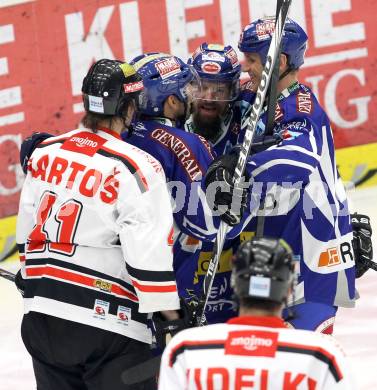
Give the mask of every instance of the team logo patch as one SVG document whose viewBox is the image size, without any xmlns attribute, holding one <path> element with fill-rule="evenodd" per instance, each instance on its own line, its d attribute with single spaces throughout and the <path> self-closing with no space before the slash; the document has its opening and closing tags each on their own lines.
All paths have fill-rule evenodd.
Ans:
<svg viewBox="0 0 377 390">
<path fill-rule="evenodd" d="M 225 58 L 222 55 L 217 52 L 209 52 L 205 54 L 204 53 L 202 57 L 203 61 L 212 61 L 225 62 Z"/>
<path fill-rule="evenodd" d="M 107 140 L 96 134 L 87 131 L 83 131 L 75 134 L 70 138 L 65 141 L 61 146 L 61 149 L 79 153 L 88 155 L 89 156 L 93 156 Z"/>
<path fill-rule="evenodd" d="M 234 49 L 233 48 L 229 50 L 224 54 L 230 59 L 233 68 L 234 68 L 239 65 L 238 57 Z"/>
<path fill-rule="evenodd" d="M 155 62 L 155 66 L 160 75 L 162 79 L 165 79 L 174 75 L 180 73 L 180 65 L 177 59 L 173 57 L 171 57 L 162 60 L 156 63 Z"/>
<path fill-rule="evenodd" d="M 98 299 L 95 300 L 94 311 L 93 317 L 97 318 L 98 319 L 105 319 L 109 311 L 109 302 Z"/>
<path fill-rule="evenodd" d="M 133 93 L 139 91 L 143 89 L 143 81 L 139 81 L 126 84 L 123 84 L 125 94 L 126 93 Z"/>
<path fill-rule="evenodd" d="M 111 292 L 112 284 L 108 282 L 104 281 L 100 279 L 95 279 L 93 282 L 93 286 L 103 291 L 110 292 Z"/>
<path fill-rule="evenodd" d="M 263 23 L 258 23 L 256 26 L 256 32 L 259 40 L 264 40 L 270 37 L 270 35 L 274 33 L 275 27 L 275 21 L 272 19 L 267 19 L 262 22 Z"/>
<path fill-rule="evenodd" d="M 128 325 L 130 320 L 131 320 L 131 309 L 120 305 L 119 307 L 118 305 L 117 316 L 117 322 L 122 324 L 124 325 Z"/>
<path fill-rule="evenodd" d="M 310 91 L 305 93 L 303 92 L 299 92 L 296 96 L 296 107 L 298 112 L 306 114 L 311 114 L 312 112 L 313 107 L 313 103 Z"/>
<path fill-rule="evenodd" d="M 333 266 L 338 265 L 341 263 L 340 256 L 337 247 L 332 247 L 334 248 L 329 248 L 325 251 L 321 253 L 319 259 L 318 263 L 318 267 L 322 267 L 326 266 L 329 267 Z"/>
<path fill-rule="evenodd" d="M 89 111 L 90 111 L 98 113 L 104 113 L 103 98 L 101 97 L 94 96 L 88 95 L 89 105 Z"/>
<path fill-rule="evenodd" d="M 204 62 L 201 66 L 202 71 L 206 73 L 213 74 L 217 74 L 221 71 L 221 67 L 218 63 L 210 61 L 206 61 L 208 62 Z"/>
<path fill-rule="evenodd" d="M 271 279 L 269 278 L 264 277 L 260 276 L 251 276 L 250 278 L 249 291 L 250 296 L 259 297 L 269 297 L 271 289 Z"/>
<path fill-rule="evenodd" d="M 230 331 L 225 344 L 225 355 L 231 355 L 256 356 L 274 357 L 277 349 L 278 333 L 274 332 L 253 330 L 247 330 L 243 331 Z"/>
</svg>

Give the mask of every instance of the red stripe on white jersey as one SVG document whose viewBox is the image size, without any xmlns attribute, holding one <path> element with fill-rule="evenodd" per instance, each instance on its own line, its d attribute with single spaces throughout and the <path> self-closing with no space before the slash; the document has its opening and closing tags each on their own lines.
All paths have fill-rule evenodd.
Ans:
<svg viewBox="0 0 377 390">
<path fill-rule="evenodd" d="M 86 286 L 91 287 L 95 287 L 95 282 L 97 279 L 90 276 L 80 274 L 54 267 L 50 265 L 46 265 L 48 266 L 28 267 L 26 269 L 26 277 L 34 277 L 49 276 L 54 277 L 60 279 L 64 281 L 77 283 Z M 137 296 L 128 291 L 123 287 L 119 285 L 112 282 L 108 282 L 111 284 L 111 290 L 107 292 L 127 298 L 135 302 L 139 302 Z"/>
<path fill-rule="evenodd" d="M 134 287 L 143 292 L 159 293 L 163 293 L 176 292 L 177 288 L 176 284 L 162 285 L 150 285 L 142 284 L 132 279 L 132 283 Z"/>
</svg>

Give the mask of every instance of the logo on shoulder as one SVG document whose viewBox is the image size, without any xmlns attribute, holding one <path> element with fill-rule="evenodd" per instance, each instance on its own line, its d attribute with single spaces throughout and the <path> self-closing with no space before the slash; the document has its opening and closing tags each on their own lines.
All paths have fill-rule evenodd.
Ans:
<svg viewBox="0 0 377 390">
<path fill-rule="evenodd" d="M 101 147 L 107 140 L 103 138 L 98 135 L 88 131 L 83 131 L 73 135 L 68 139 L 61 145 L 61 149 L 79 153 L 84 154 L 89 156 L 93 156 Z"/>
<path fill-rule="evenodd" d="M 296 108 L 298 112 L 306 114 L 311 114 L 313 109 L 313 105 L 312 96 L 310 92 L 304 92 L 300 91 L 296 96 Z"/>
<path fill-rule="evenodd" d="M 98 145 L 99 144 L 95 141 L 91 140 L 86 137 L 87 138 L 78 137 L 74 137 L 70 139 L 72 140 L 70 141 L 75 142 L 76 146 L 80 148 L 87 146 L 89 147 L 96 148 Z"/>
<path fill-rule="evenodd" d="M 274 332 L 253 330 L 246 330 L 242 331 L 230 331 L 225 344 L 225 354 L 230 355 L 259 356 L 274 357 L 277 349 L 277 345 L 278 333 Z"/>
</svg>

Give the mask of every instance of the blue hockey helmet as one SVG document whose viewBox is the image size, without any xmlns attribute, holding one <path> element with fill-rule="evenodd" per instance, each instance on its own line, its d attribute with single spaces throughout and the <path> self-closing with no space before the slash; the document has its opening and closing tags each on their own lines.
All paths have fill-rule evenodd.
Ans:
<svg viewBox="0 0 377 390">
<path fill-rule="evenodd" d="M 205 42 L 199 46 L 188 61 L 188 64 L 192 65 L 202 80 L 211 82 L 216 88 L 211 96 L 211 100 L 231 101 L 237 98 L 239 91 L 241 67 L 239 63 L 237 54 L 231 45 L 227 46 L 219 44 L 209 44 Z M 222 83 L 227 83 L 231 86 L 225 97 L 224 95 L 224 90 L 221 86 Z"/>
<path fill-rule="evenodd" d="M 144 88 L 139 106 L 140 112 L 145 115 L 152 116 L 163 116 L 163 108 L 165 100 L 171 95 L 175 95 L 181 102 L 186 103 L 192 88 L 198 87 L 198 85 L 194 85 L 195 73 L 190 66 L 186 64 L 178 57 L 163 53 L 147 53 L 136 57 L 129 63 L 134 66 L 138 74 L 142 77 Z M 198 83 L 198 77 L 196 74 L 196 80 Z"/>
<path fill-rule="evenodd" d="M 275 18 L 265 18 L 263 19 L 259 19 L 246 26 L 242 32 L 239 41 L 238 47 L 241 52 L 248 53 L 257 53 L 260 55 L 262 63 L 265 63 L 272 36 L 275 26 Z M 281 46 L 281 52 L 287 55 L 289 68 L 294 69 L 298 69 L 304 62 L 304 57 L 307 45 L 308 36 L 305 32 L 294 20 L 287 18 L 284 28 Z"/>
</svg>

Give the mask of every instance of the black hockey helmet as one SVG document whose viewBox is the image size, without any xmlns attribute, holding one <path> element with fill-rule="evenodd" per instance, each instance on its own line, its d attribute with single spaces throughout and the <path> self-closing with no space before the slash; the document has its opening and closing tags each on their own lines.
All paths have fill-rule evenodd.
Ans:
<svg viewBox="0 0 377 390">
<path fill-rule="evenodd" d="M 289 246 L 284 240 L 264 237 L 262 238 L 256 238 L 243 242 L 239 248 L 233 260 L 231 283 L 234 290 L 235 294 L 238 299 L 247 298 L 270 301 L 278 303 L 285 303 L 290 289 L 293 285 L 294 273 L 294 267 L 292 251 Z"/>
<path fill-rule="evenodd" d="M 83 81 L 82 89 L 84 105 L 85 110 L 96 114 L 121 116 L 123 110 L 125 106 L 130 100 L 134 100 L 137 106 L 139 95 L 143 88 L 143 83 L 141 78 L 136 72 L 133 66 L 127 63 L 116 60 L 102 59 L 92 65 Z"/>
</svg>

